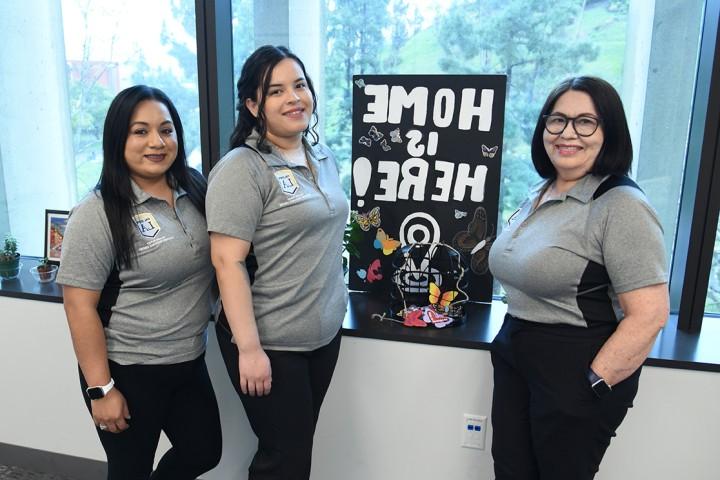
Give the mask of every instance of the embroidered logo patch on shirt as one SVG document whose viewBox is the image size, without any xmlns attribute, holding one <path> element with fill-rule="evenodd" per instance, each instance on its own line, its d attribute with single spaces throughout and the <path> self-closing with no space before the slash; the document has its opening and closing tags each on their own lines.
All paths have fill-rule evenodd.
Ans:
<svg viewBox="0 0 720 480">
<path fill-rule="evenodd" d="M 281 189 L 285 194 L 289 195 L 293 195 L 298 192 L 300 187 L 293 173 L 290 169 L 282 169 L 275 172 L 276 179 L 278 180 Z"/>
<path fill-rule="evenodd" d="M 145 237 L 153 238 L 159 233 L 161 229 L 159 224 L 151 213 L 141 213 L 132 217 L 139 231 L 139 233 Z"/>
</svg>

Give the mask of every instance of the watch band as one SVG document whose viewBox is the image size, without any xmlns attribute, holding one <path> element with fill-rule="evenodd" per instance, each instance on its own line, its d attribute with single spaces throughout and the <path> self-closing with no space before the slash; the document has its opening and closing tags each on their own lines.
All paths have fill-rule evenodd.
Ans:
<svg viewBox="0 0 720 480">
<path fill-rule="evenodd" d="M 111 378 L 108 384 L 100 386 L 89 387 L 85 390 L 88 396 L 91 400 L 97 400 L 105 397 L 110 390 L 114 387 L 114 380 Z"/>
<path fill-rule="evenodd" d="M 606 395 L 612 391 L 612 387 L 601 377 L 594 372 L 592 368 L 588 368 L 587 377 L 591 387 L 593 391 L 598 398 L 601 398 Z"/>
</svg>

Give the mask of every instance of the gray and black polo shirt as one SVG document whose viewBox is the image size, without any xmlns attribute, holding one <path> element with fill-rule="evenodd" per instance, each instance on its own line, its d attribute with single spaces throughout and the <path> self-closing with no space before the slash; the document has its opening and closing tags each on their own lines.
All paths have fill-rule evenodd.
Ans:
<svg viewBox="0 0 720 480">
<path fill-rule="evenodd" d="M 175 208 L 143 191 L 133 182 L 132 186 L 136 197 L 133 238 L 138 260 L 131 268 L 117 269 L 111 234 L 100 193 L 91 193 L 72 210 L 65 233 L 58 283 L 102 292 L 97 308 L 104 326 L 109 359 L 120 364 L 173 364 L 195 359 L 205 350 L 206 330 L 211 310 L 211 285 L 215 274 L 210 261 L 209 242 L 205 220 L 182 190 L 175 192 Z"/>
<path fill-rule="evenodd" d="M 641 190 L 630 186 L 617 186 L 593 200 L 593 195 L 605 177 L 587 175 L 559 199 L 545 202 L 533 212 L 532 205 L 542 188 L 537 188 L 524 203 L 492 245 L 489 258 L 491 271 L 505 289 L 508 302 L 508 313 L 518 318 L 549 324 L 559 323 L 587 327 L 600 323 L 619 322 L 624 316 L 617 299 L 617 294 L 668 281 L 661 223 Z"/>
<path fill-rule="evenodd" d="M 208 230 L 251 242 L 258 266 L 251 289 L 254 313 L 262 347 L 271 350 L 310 351 L 328 344 L 340 329 L 346 311 L 347 295 L 341 261 L 342 239 L 349 211 L 349 207 L 340 183 L 338 170 L 332 153 L 323 145 L 305 145 L 309 167 L 287 162 L 274 146 L 268 155 L 257 150 L 257 133 L 246 140 L 249 147 L 240 147 L 231 151 L 215 166 L 210 174 L 206 206 Z"/>
</svg>

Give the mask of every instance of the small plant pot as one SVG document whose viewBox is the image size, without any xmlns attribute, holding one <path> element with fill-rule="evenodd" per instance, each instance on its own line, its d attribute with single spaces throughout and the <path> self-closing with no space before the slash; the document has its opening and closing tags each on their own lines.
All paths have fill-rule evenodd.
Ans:
<svg viewBox="0 0 720 480">
<path fill-rule="evenodd" d="M 56 277 L 58 270 L 58 265 L 50 265 L 44 268 L 35 266 L 30 269 L 32 276 L 40 283 L 49 283 L 54 281 Z"/>
<path fill-rule="evenodd" d="M 22 263 L 18 263 L 16 264 L 0 264 L 0 280 L 11 280 L 17 278 L 22 268 Z"/>
</svg>

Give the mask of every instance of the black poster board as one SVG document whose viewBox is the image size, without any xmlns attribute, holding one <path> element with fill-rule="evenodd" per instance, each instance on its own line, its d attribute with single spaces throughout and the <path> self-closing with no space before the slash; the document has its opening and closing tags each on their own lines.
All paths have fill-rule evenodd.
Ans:
<svg viewBox="0 0 720 480">
<path fill-rule="evenodd" d="M 401 246 L 418 242 L 426 243 L 439 241 L 452 245 L 462 253 L 468 267 L 466 278 L 470 284 L 467 290 L 471 300 L 490 301 L 492 296 L 492 278 L 487 269 L 487 252 L 497 232 L 498 209 L 506 85 L 506 77 L 502 75 L 358 75 L 353 77 L 352 173 L 351 209 L 357 213 L 364 235 L 359 245 L 360 259 L 351 257 L 349 276 L 350 289 L 389 293 L 392 289 L 392 262 Z"/>
</svg>

